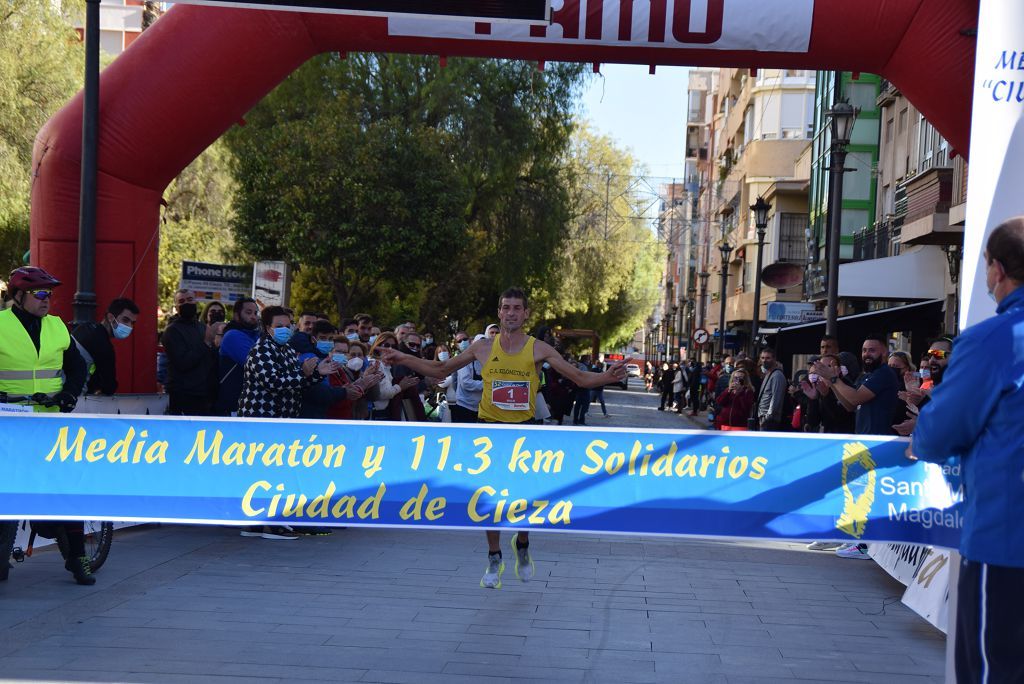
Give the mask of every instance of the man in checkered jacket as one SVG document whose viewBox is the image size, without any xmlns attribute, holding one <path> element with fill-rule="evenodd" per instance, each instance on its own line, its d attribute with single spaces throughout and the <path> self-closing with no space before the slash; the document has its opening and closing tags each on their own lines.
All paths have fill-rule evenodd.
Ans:
<svg viewBox="0 0 1024 684">
<path fill-rule="evenodd" d="M 297 352 L 287 344 L 292 335 L 291 318 L 282 307 L 271 306 L 261 312 L 262 335 L 249 353 L 244 366 L 243 388 L 239 400 L 238 416 L 249 417 L 298 418 L 300 413 L 303 391 L 338 370 L 339 366 L 329 357 L 323 360 L 311 358 L 300 364 Z"/>
</svg>

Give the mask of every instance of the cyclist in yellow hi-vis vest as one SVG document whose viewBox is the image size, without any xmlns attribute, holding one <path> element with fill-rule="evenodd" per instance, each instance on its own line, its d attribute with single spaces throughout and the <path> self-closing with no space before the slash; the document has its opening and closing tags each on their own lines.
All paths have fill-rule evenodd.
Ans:
<svg viewBox="0 0 1024 684">
<path fill-rule="evenodd" d="M 87 367 L 76 346 L 72 342 L 67 327 L 58 317 L 48 315 L 53 289 L 61 282 L 41 268 L 26 266 L 12 271 L 8 283 L 9 295 L 14 307 L 0 311 L 0 403 L 31 405 L 36 412 L 69 412 L 73 410 L 86 380 Z M 48 523 L 44 525 L 63 541 L 66 537 L 68 552 L 66 567 L 80 584 L 95 584 L 86 556 L 82 522 Z M 6 555 L 0 561 L 0 579 L 4 578 L 8 569 Z"/>
<path fill-rule="evenodd" d="M 619 361 L 602 373 L 585 372 L 565 361 L 551 345 L 528 336 L 523 329 L 529 314 L 527 295 L 522 290 L 511 287 L 500 295 L 498 313 L 500 332 L 495 338 L 478 340 L 463 353 L 444 362 L 412 357 L 393 350 L 385 350 L 382 360 L 392 366 L 402 364 L 427 377 L 445 377 L 474 361 L 479 361 L 482 367 L 483 391 L 479 407 L 479 421 L 485 423 L 526 424 L 535 422 L 535 403 L 541 384 L 539 366 L 545 362 L 580 387 L 596 387 L 619 382 L 626 376 L 626 360 Z M 488 549 L 488 564 L 480 585 L 486 588 L 500 588 L 504 569 L 499 531 L 487 531 Z M 516 559 L 515 572 L 520 581 L 529 581 L 535 572 L 529 549 L 528 531 L 513 535 L 512 544 Z"/>
</svg>

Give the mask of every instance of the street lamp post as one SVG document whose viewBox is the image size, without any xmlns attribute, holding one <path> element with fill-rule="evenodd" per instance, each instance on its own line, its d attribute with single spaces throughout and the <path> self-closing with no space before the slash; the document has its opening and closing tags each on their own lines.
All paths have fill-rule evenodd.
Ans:
<svg viewBox="0 0 1024 684">
<path fill-rule="evenodd" d="M 678 347 L 677 325 L 678 305 L 674 304 L 672 307 L 672 312 L 670 316 L 669 337 L 669 344 L 668 349 L 671 356 L 674 356 Z"/>
<path fill-rule="evenodd" d="M 751 355 L 756 357 L 757 355 L 761 300 L 761 276 L 763 256 L 763 249 L 768 219 L 768 214 L 771 209 L 771 204 L 766 201 L 759 195 L 755 204 L 750 207 L 755 214 L 755 220 L 758 242 L 758 249 L 755 276 L 754 301 L 751 340 Z"/>
<path fill-rule="evenodd" d="M 691 354 L 695 351 L 692 336 L 695 326 L 696 289 L 692 285 L 687 289 L 686 312 L 684 327 L 684 334 L 689 341 L 689 345 L 688 349 Z"/>
<path fill-rule="evenodd" d="M 706 322 L 707 288 L 708 281 L 710 274 L 706 271 L 701 271 L 698 275 L 700 283 L 700 301 L 698 315 L 699 327 L 705 328 Z"/>
<path fill-rule="evenodd" d="M 858 110 L 845 101 L 837 101 L 827 113 L 831 126 L 830 191 L 833 210 L 829 218 L 827 303 L 826 308 L 826 334 L 838 338 L 838 290 L 842 208 L 843 178 L 847 149 Z"/>
<path fill-rule="evenodd" d="M 729 258 L 733 248 L 726 240 L 719 247 L 721 255 L 721 285 L 720 308 L 719 335 L 719 358 L 724 357 L 724 350 L 725 338 L 727 287 Z"/>
</svg>

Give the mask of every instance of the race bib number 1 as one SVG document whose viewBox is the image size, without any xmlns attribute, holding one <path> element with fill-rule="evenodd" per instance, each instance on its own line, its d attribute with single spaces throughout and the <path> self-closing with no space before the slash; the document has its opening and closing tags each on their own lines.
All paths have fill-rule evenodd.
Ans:
<svg viewBox="0 0 1024 684">
<path fill-rule="evenodd" d="M 530 383 L 526 381 L 493 381 L 492 385 L 491 402 L 498 409 L 512 411 L 529 411 L 530 404 L 529 389 Z"/>
</svg>

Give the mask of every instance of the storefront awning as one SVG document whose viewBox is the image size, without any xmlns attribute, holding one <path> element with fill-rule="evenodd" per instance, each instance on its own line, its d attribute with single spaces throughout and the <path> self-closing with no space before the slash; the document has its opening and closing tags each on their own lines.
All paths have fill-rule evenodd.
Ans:
<svg viewBox="0 0 1024 684">
<path fill-rule="evenodd" d="M 926 351 L 928 342 L 942 333 L 944 299 L 933 299 L 926 301 L 841 317 L 838 321 L 838 335 L 841 350 L 854 352 L 859 356 L 863 338 L 869 334 L 887 334 L 895 332 L 909 332 L 913 343 L 912 353 L 916 355 Z M 820 341 L 826 330 L 826 321 L 818 321 L 779 328 L 774 344 L 778 354 L 784 361 L 796 354 L 814 354 L 819 351 Z"/>
<path fill-rule="evenodd" d="M 948 270 L 946 256 L 938 246 L 927 246 L 919 250 L 890 257 L 841 264 L 839 268 L 839 297 L 844 298 L 864 298 L 876 300 L 892 299 L 899 300 L 935 299 L 944 297 L 946 277 Z"/>
</svg>

